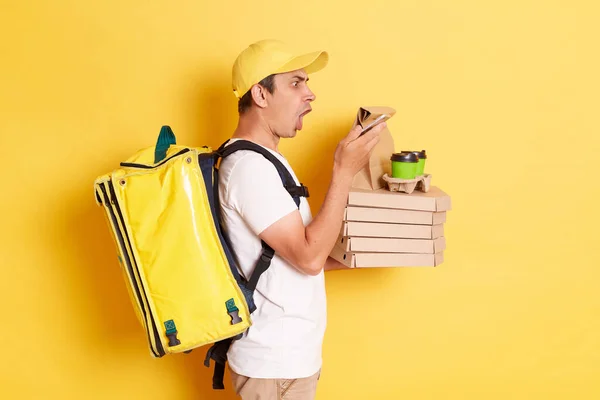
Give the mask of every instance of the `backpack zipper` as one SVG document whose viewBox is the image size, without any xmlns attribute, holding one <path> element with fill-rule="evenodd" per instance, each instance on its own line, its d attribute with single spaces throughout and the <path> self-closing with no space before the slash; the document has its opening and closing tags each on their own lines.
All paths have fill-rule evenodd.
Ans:
<svg viewBox="0 0 600 400">
<path fill-rule="evenodd" d="M 119 166 L 125 167 L 129 167 L 147 169 L 153 169 L 158 167 L 169 161 L 171 159 L 186 153 L 190 151 L 190 148 L 185 148 L 187 149 L 183 149 L 177 153 L 165 159 L 159 163 L 153 166 L 144 164 L 134 163 L 121 162 Z"/>
<path fill-rule="evenodd" d="M 125 245 L 125 238 L 131 249 L 131 243 L 128 236 L 123 237 L 111 205 L 112 204 L 116 209 L 122 226 L 125 227 L 124 219 L 120 208 L 117 201 L 113 183 L 110 180 L 106 182 L 110 192 L 110 197 L 107 195 L 106 190 L 102 184 L 101 188 L 106 198 L 110 198 L 108 206 L 115 229 L 127 266 L 127 270 L 134 288 L 143 312 L 145 323 L 147 330 L 147 335 L 151 350 L 156 357 L 163 357 L 165 353 L 150 307 L 148 307 L 148 314 L 151 320 L 149 325 L 146 311 L 145 304 L 149 304 L 148 299 L 145 292 L 136 284 L 136 280 L 133 268 L 139 273 L 139 269 L 135 260 L 130 258 Z M 155 350 L 150 339 L 150 327 L 151 325 L 157 349 Z M 143 302 L 142 293 L 146 302 Z M 144 287 L 140 281 L 140 286 Z"/>
</svg>

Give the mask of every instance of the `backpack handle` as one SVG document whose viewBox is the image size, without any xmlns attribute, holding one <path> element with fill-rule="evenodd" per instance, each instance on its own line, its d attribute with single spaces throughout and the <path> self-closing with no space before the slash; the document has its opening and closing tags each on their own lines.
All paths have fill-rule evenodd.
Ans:
<svg viewBox="0 0 600 400">
<path fill-rule="evenodd" d="M 167 151 L 170 146 L 176 144 L 176 139 L 174 134 L 170 126 L 164 125 L 162 127 L 158 137 L 155 149 L 155 156 L 154 163 L 158 163 L 166 157 Z"/>
</svg>

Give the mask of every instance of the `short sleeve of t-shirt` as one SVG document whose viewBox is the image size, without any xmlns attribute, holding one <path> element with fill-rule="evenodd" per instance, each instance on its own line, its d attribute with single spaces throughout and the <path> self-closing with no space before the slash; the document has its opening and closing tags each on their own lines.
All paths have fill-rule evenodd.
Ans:
<svg viewBox="0 0 600 400">
<path fill-rule="evenodd" d="M 284 187 L 278 172 L 274 165 L 262 155 L 252 152 L 245 152 L 232 168 L 226 192 L 228 202 L 240 215 L 246 222 L 254 233 L 258 235 L 271 225 L 283 217 L 298 209 L 293 199 Z"/>
</svg>

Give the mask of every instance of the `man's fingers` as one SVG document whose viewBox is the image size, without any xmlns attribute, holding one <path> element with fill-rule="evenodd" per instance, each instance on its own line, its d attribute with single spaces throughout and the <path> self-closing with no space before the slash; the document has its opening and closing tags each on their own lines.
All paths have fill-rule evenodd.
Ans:
<svg viewBox="0 0 600 400">
<path fill-rule="evenodd" d="M 377 137 L 383 129 L 387 128 L 387 124 L 384 122 L 378 124 L 372 128 L 367 132 L 361 136 L 360 134 L 362 129 L 359 130 L 357 135 L 353 129 L 347 137 L 349 141 L 359 140 L 363 143 L 367 143 L 369 141 L 374 137 Z"/>
<path fill-rule="evenodd" d="M 386 128 L 387 126 L 386 122 L 382 122 L 374 127 L 368 132 L 363 135 L 363 136 L 367 142 L 371 140 L 372 138 L 377 137 L 378 137 L 382 130 Z"/>
<path fill-rule="evenodd" d="M 354 140 L 359 137 L 360 134 L 362 130 L 362 128 L 358 123 L 356 126 L 351 129 L 347 136 L 347 139 L 350 141 Z"/>
</svg>

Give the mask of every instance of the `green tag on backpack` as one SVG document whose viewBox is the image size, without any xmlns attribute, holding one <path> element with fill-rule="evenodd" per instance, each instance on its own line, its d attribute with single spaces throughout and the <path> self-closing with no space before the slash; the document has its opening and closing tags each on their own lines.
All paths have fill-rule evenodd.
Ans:
<svg viewBox="0 0 600 400">
<path fill-rule="evenodd" d="M 232 313 L 239 310 L 235 304 L 235 302 L 233 298 L 227 300 L 226 303 L 227 312 L 230 313 Z"/>
<path fill-rule="evenodd" d="M 164 322 L 165 327 L 167 336 L 168 335 L 173 334 L 177 332 L 176 326 L 174 320 L 169 320 Z"/>
</svg>

